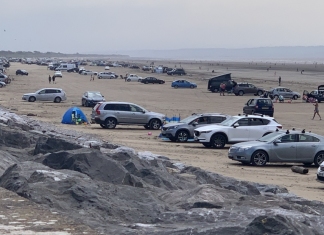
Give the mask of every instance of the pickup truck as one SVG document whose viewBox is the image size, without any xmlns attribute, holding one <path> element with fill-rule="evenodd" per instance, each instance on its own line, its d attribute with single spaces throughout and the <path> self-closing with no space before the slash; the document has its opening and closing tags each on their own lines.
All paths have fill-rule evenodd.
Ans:
<svg viewBox="0 0 324 235">
<path fill-rule="evenodd" d="M 144 78 L 137 76 L 139 75 L 134 74 L 130 74 L 126 79 L 127 83 L 128 82 L 134 81 L 141 82 L 141 80 Z"/>
</svg>

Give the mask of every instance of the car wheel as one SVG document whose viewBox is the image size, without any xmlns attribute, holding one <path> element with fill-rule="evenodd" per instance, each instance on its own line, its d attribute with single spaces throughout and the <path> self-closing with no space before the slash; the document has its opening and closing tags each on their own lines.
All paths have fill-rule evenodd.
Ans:
<svg viewBox="0 0 324 235">
<path fill-rule="evenodd" d="M 31 102 L 35 102 L 36 100 L 36 98 L 32 96 L 30 97 L 29 97 L 28 101 Z"/>
<path fill-rule="evenodd" d="M 138 82 L 141 82 L 141 79 L 138 79 Z"/>
<path fill-rule="evenodd" d="M 177 89 L 178 89 L 178 85 L 175 85 L 174 88 Z"/>
<path fill-rule="evenodd" d="M 150 129 L 150 127 L 147 123 L 146 125 L 144 125 L 145 130 L 146 129 Z"/>
<path fill-rule="evenodd" d="M 251 163 L 255 166 L 262 166 L 266 165 L 268 157 L 267 153 L 266 152 L 261 150 L 259 150 L 255 151 L 252 155 L 251 159 Z"/>
<path fill-rule="evenodd" d="M 181 130 L 177 132 L 176 136 L 176 140 L 180 142 L 187 142 L 189 137 L 189 135 L 187 131 Z"/>
<path fill-rule="evenodd" d="M 297 100 L 298 98 L 297 94 L 296 96 L 295 94 L 293 97 L 294 100 Z"/>
<path fill-rule="evenodd" d="M 61 98 L 60 97 L 56 97 L 54 100 L 55 103 L 60 103 L 61 102 Z"/>
<path fill-rule="evenodd" d="M 155 130 L 159 130 L 161 126 L 161 124 L 160 120 L 156 119 L 153 119 L 151 120 L 149 125 L 151 129 Z"/>
<path fill-rule="evenodd" d="M 323 162 L 324 158 L 324 152 L 321 152 L 317 153 L 314 159 L 314 163 L 316 167 L 320 167 L 318 166 Z"/>
<path fill-rule="evenodd" d="M 225 145 L 227 141 L 226 142 L 226 137 L 222 134 L 214 134 L 216 135 L 212 136 L 211 141 L 211 146 L 218 149 L 224 148 Z"/>
<path fill-rule="evenodd" d="M 263 93 L 260 89 L 257 93 L 258 96 L 261 96 Z"/>
<path fill-rule="evenodd" d="M 106 129 L 106 125 L 104 124 L 100 124 L 101 127 L 105 129 Z"/>
<path fill-rule="evenodd" d="M 4 87 L 2 86 L 4 85 L 0 84 L 0 88 Z"/>
<path fill-rule="evenodd" d="M 116 119 L 114 118 L 107 118 L 104 125 L 105 125 L 107 129 L 113 129 L 115 128 L 117 123 L 116 124 Z"/>
<path fill-rule="evenodd" d="M 239 94 L 235 93 L 234 92 L 235 96 L 239 96 L 237 95 Z"/>
<path fill-rule="evenodd" d="M 190 88 L 193 89 L 195 87 L 192 85 L 190 85 Z"/>
<path fill-rule="evenodd" d="M 243 96 L 244 92 L 242 90 L 238 92 L 238 94 L 239 96 Z"/>
<path fill-rule="evenodd" d="M 127 79 L 127 82 L 131 82 L 131 79 Z"/>
<path fill-rule="evenodd" d="M 206 142 L 204 142 L 202 143 L 204 147 L 210 148 L 211 146 L 211 144 Z"/>
</svg>

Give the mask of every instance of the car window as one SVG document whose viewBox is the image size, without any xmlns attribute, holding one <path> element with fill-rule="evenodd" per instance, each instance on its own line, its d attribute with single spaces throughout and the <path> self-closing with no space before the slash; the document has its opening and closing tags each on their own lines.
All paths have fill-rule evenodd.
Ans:
<svg viewBox="0 0 324 235">
<path fill-rule="evenodd" d="M 127 104 L 116 104 L 115 107 L 116 110 L 121 111 L 131 111 L 130 108 L 131 107 Z"/>
<path fill-rule="evenodd" d="M 249 124 L 249 118 L 243 118 L 237 121 L 239 122 L 236 122 L 240 125 L 238 126 L 248 126 Z"/>
<path fill-rule="evenodd" d="M 139 107 L 135 105 L 130 105 L 130 110 L 133 112 L 142 112 L 143 110 Z"/>
<path fill-rule="evenodd" d="M 293 92 L 289 89 L 285 89 L 286 92 Z"/>
<path fill-rule="evenodd" d="M 45 94 L 45 90 L 41 90 L 38 94 Z"/>
<path fill-rule="evenodd" d="M 226 119 L 226 117 L 220 116 L 211 116 L 210 118 L 209 116 L 210 122 L 211 123 L 220 123 Z"/>
<path fill-rule="evenodd" d="M 296 142 L 296 134 L 287 134 L 283 136 L 278 139 L 282 142 L 280 143 L 283 143 Z"/>
<path fill-rule="evenodd" d="M 272 106 L 272 101 L 269 99 L 262 99 L 258 100 L 257 104 L 258 102 L 258 105 L 263 106 Z"/>
<path fill-rule="evenodd" d="M 256 100 L 255 99 L 251 99 L 251 101 L 249 105 L 251 106 L 255 106 L 256 104 Z"/>
<path fill-rule="evenodd" d="M 299 137 L 299 142 L 320 142 L 318 138 L 305 134 L 300 134 Z"/>
<path fill-rule="evenodd" d="M 263 121 L 263 119 L 259 118 L 251 118 L 250 121 L 250 125 L 252 126 L 265 125 Z"/>
<path fill-rule="evenodd" d="M 115 110 L 115 104 L 106 104 L 104 108 L 104 110 Z"/>
</svg>

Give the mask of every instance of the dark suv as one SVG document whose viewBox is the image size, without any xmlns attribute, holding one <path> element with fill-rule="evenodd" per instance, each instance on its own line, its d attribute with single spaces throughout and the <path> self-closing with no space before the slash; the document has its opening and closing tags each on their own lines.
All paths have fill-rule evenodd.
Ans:
<svg viewBox="0 0 324 235">
<path fill-rule="evenodd" d="M 243 113 L 248 114 L 255 114 L 257 113 L 267 115 L 271 117 L 273 117 L 274 113 L 274 108 L 272 100 L 269 98 L 256 98 L 248 100 L 248 101 L 243 108 Z"/>
<path fill-rule="evenodd" d="M 186 75 L 186 73 L 184 69 L 182 68 L 177 68 L 175 69 L 174 69 L 170 71 L 167 72 L 168 75 Z"/>
<path fill-rule="evenodd" d="M 260 96 L 263 95 L 264 91 L 264 89 L 257 87 L 252 84 L 248 83 L 239 83 L 234 87 L 233 92 L 236 96 L 243 96 L 245 94 L 252 94 Z"/>
</svg>

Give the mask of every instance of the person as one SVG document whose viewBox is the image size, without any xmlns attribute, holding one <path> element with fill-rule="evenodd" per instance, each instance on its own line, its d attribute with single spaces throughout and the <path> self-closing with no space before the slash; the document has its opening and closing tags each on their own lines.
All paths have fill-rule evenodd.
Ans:
<svg viewBox="0 0 324 235">
<path fill-rule="evenodd" d="M 319 113 L 318 101 L 316 98 L 315 103 L 316 104 L 312 104 L 315 106 L 314 113 L 312 120 L 314 120 L 316 113 L 320 118 L 321 121 L 321 117 Z"/>
<path fill-rule="evenodd" d="M 92 77 L 93 75 L 91 73 L 90 81 L 92 81 Z"/>
<path fill-rule="evenodd" d="M 48 79 L 49 81 L 49 83 L 51 83 L 52 78 L 51 78 L 50 74 Z"/>
<path fill-rule="evenodd" d="M 281 76 L 279 76 L 278 83 L 279 81 L 279 86 L 281 86 Z"/>
<path fill-rule="evenodd" d="M 234 80 L 230 80 L 232 81 L 232 93 L 234 93 L 234 91 L 237 85 L 237 81 L 236 83 Z"/>
<path fill-rule="evenodd" d="M 55 76 L 52 77 L 53 84 L 55 84 Z"/>
<path fill-rule="evenodd" d="M 279 98 L 279 102 L 282 102 L 280 103 L 284 102 L 284 97 L 282 95 L 278 95 L 280 96 L 277 98 Z"/>
<path fill-rule="evenodd" d="M 220 84 L 220 96 L 223 95 L 223 96 L 226 94 L 224 94 L 226 86 L 223 82 Z"/>
<path fill-rule="evenodd" d="M 268 94 L 266 90 L 263 95 L 263 98 L 268 98 Z"/>
</svg>

